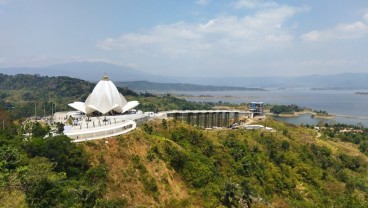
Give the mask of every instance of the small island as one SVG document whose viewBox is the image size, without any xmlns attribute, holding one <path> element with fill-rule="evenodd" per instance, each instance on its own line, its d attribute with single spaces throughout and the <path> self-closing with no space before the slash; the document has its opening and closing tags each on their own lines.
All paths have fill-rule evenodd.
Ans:
<svg viewBox="0 0 368 208">
<path fill-rule="evenodd" d="M 290 105 L 274 105 L 269 109 L 271 115 L 276 115 L 282 117 L 296 117 L 305 114 L 311 114 L 312 117 L 317 118 L 327 119 L 331 119 L 335 118 L 335 116 L 328 113 L 328 112 L 320 110 L 313 110 L 308 108 L 302 107 L 300 107 L 294 104 Z"/>
<path fill-rule="evenodd" d="M 364 95 L 368 95 L 368 92 L 355 92 L 355 94 Z"/>
</svg>

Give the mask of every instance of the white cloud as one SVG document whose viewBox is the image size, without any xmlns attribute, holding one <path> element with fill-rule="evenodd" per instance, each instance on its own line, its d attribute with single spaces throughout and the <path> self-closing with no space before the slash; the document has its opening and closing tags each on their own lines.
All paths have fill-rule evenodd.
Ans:
<svg viewBox="0 0 368 208">
<path fill-rule="evenodd" d="M 135 63 L 128 63 L 127 66 L 128 67 L 133 69 L 138 68 L 139 68 L 139 65 Z"/>
<path fill-rule="evenodd" d="M 368 26 L 362 22 L 359 21 L 351 24 L 345 24 L 337 26 L 336 29 L 338 31 L 340 31 L 345 34 L 349 37 L 351 36 L 356 37 L 354 36 L 359 36 L 362 34 L 366 34 L 367 32 Z"/>
<path fill-rule="evenodd" d="M 323 35 L 322 32 L 320 32 L 315 30 L 307 33 L 305 33 L 301 35 L 301 39 L 305 41 L 309 41 L 314 42 L 312 41 L 317 41 L 321 40 Z"/>
<path fill-rule="evenodd" d="M 368 25 L 360 21 L 359 21 L 349 24 L 340 24 L 333 28 L 319 31 L 315 30 L 301 35 L 301 39 L 304 41 L 314 42 L 319 41 L 326 41 L 340 39 L 349 39 L 360 38 L 364 36 L 368 35 Z"/>
<path fill-rule="evenodd" d="M 363 18 L 367 23 L 368 21 L 368 12 L 366 12 L 363 17 Z"/>
<path fill-rule="evenodd" d="M 87 57 L 75 56 L 71 56 L 73 57 L 69 57 L 59 61 L 63 62 L 61 63 L 78 62 L 84 62 L 99 63 L 99 62 L 112 64 L 119 65 L 118 63 L 106 58 L 95 58 Z"/>
<path fill-rule="evenodd" d="M 205 5 L 209 4 L 210 0 L 196 0 L 196 2 L 194 3 L 201 5 Z"/>
<path fill-rule="evenodd" d="M 368 24 L 363 22 L 365 21 L 368 22 L 368 12 L 367 12 L 362 16 L 363 21 L 357 21 L 352 23 L 346 24 L 340 24 L 332 28 L 328 28 L 323 30 L 315 30 L 305 33 L 300 36 L 301 40 L 309 42 L 325 41 L 329 41 L 343 39 L 354 39 L 363 37 L 367 35 L 368 35 Z"/>
<path fill-rule="evenodd" d="M 138 47 L 142 45 L 145 45 L 154 43 L 159 42 L 159 38 L 150 35 L 136 34 L 130 33 L 124 35 L 117 39 L 113 38 L 109 38 L 105 40 L 98 44 L 99 47 L 106 50 L 112 50 L 121 48 Z"/>
<path fill-rule="evenodd" d="M 259 50 L 263 50 L 273 46 L 285 47 L 295 39 L 288 29 L 283 26 L 285 22 L 296 14 L 305 10 L 308 8 L 302 7 L 279 6 L 274 8 L 270 8 L 256 12 L 254 15 L 241 17 L 226 15 L 211 19 L 204 23 L 195 23 L 179 22 L 174 24 L 164 25 L 159 25 L 146 31 L 139 33 L 128 33 L 116 38 L 108 38 L 99 42 L 97 46 L 102 49 L 107 50 L 117 50 L 127 54 L 132 53 L 158 55 L 165 55 L 171 58 L 178 58 L 185 55 L 199 57 L 211 54 L 239 54 Z"/>
<path fill-rule="evenodd" d="M 278 5 L 275 1 L 259 0 L 239 0 L 233 3 L 233 4 L 237 9 L 244 8 L 253 9 L 258 8 L 262 8 L 277 7 Z"/>
</svg>

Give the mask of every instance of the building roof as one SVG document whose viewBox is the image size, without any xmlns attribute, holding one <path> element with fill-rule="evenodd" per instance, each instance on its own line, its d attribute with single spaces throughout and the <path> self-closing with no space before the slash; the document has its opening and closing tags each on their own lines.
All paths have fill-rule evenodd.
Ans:
<svg viewBox="0 0 368 208">
<path fill-rule="evenodd" d="M 87 114 L 93 113 L 93 112 L 97 111 L 103 114 L 105 114 L 113 110 L 114 111 L 119 113 L 123 113 L 134 108 L 139 105 L 139 101 L 134 101 L 128 102 L 121 93 L 120 94 L 113 82 L 109 80 L 109 78 L 105 75 L 97 84 L 90 95 L 87 98 L 85 102 L 77 102 L 71 103 L 68 105 L 79 111 L 81 111 Z"/>
</svg>

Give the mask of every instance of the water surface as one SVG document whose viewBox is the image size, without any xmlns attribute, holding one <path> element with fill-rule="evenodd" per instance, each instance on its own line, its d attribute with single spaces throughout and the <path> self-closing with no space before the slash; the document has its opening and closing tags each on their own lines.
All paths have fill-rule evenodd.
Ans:
<svg viewBox="0 0 368 208">
<path fill-rule="evenodd" d="M 286 89 L 282 90 L 278 89 L 271 89 L 266 91 L 184 91 L 186 92 L 175 91 L 170 93 L 178 95 L 190 95 L 187 97 L 183 97 L 187 100 L 201 102 L 227 102 L 236 104 L 247 103 L 254 101 L 261 101 L 270 104 L 282 104 L 286 105 L 293 104 L 303 107 L 311 108 L 315 110 L 322 110 L 337 116 L 329 123 L 337 122 L 339 123 L 356 124 L 361 123 L 368 128 L 368 95 L 355 94 L 356 90 L 321 90 L 299 89 Z M 277 118 L 277 119 L 296 124 L 317 124 L 321 119 L 311 118 L 309 114 L 293 118 Z"/>
</svg>

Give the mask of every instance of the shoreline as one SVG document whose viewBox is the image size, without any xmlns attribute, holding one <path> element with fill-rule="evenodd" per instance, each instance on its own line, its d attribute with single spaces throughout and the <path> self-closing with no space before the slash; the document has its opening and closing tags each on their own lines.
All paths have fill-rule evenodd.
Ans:
<svg viewBox="0 0 368 208">
<path fill-rule="evenodd" d="M 368 120 L 368 117 L 355 116 L 349 115 L 344 115 L 336 114 L 332 115 L 324 116 L 317 115 L 317 113 L 309 111 L 305 111 L 301 112 L 296 112 L 293 114 L 281 114 L 277 115 L 272 113 L 265 113 L 268 115 L 272 116 L 276 116 L 286 118 L 292 118 L 307 114 L 314 115 L 314 118 L 321 119 L 334 119 L 338 117 L 341 118 L 346 118 L 361 119 Z"/>
<path fill-rule="evenodd" d="M 368 120 L 368 117 L 353 116 L 349 115 L 340 115 L 338 114 L 334 116 L 344 118 L 350 118 L 361 119 Z"/>
<path fill-rule="evenodd" d="M 332 119 L 336 118 L 336 115 L 319 115 L 315 112 L 307 110 L 299 112 L 295 112 L 292 114 L 281 114 L 277 115 L 273 113 L 267 113 L 267 115 L 282 117 L 286 118 L 290 118 L 297 117 L 302 115 L 309 114 L 315 118 L 322 119 Z"/>
</svg>

